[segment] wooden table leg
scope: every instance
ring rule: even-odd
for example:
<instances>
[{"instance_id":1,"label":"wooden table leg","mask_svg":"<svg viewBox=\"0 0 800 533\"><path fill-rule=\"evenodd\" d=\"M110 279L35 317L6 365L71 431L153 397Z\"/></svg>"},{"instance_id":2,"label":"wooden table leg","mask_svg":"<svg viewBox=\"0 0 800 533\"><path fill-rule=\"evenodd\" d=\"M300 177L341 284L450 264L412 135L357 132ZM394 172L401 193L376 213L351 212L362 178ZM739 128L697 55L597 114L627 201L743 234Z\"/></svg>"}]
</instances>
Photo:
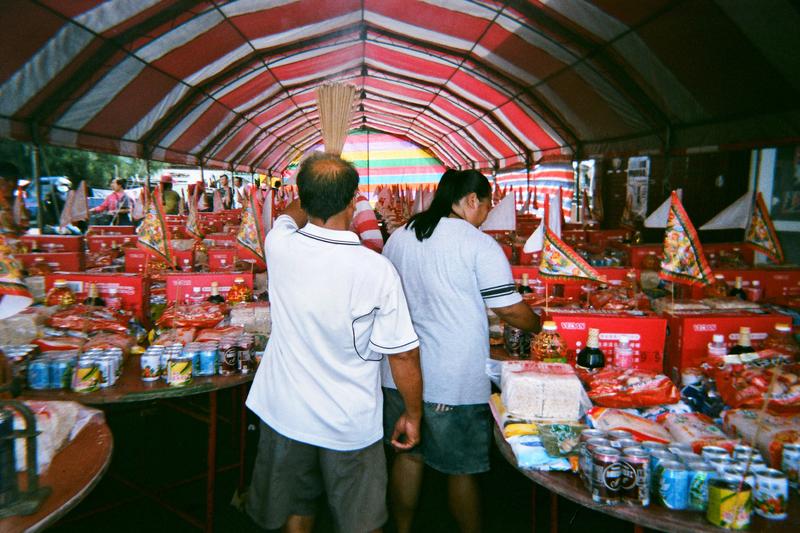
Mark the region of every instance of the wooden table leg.
<instances>
[{"instance_id":1,"label":"wooden table leg","mask_svg":"<svg viewBox=\"0 0 800 533\"><path fill-rule=\"evenodd\" d=\"M558 495L554 492L550 492L550 533L558 533Z\"/></svg>"},{"instance_id":2,"label":"wooden table leg","mask_svg":"<svg viewBox=\"0 0 800 533\"><path fill-rule=\"evenodd\" d=\"M239 482L238 486L239 494L243 493L245 486L245 457L247 421L247 409L245 402L249 388L247 384L243 384L240 389L240 395L239 397L241 401L240 410L239 433L239 455L238 459L239 463Z\"/></svg>"},{"instance_id":3,"label":"wooden table leg","mask_svg":"<svg viewBox=\"0 0 800 533\"><path fill-rule=\"evenodd\" d=\"M213 532L214 516L215 478L216 470L216 455L217 433L217 391L214 390L209 393L209 417L208 440L207 475L207 498L205 530L209 533Z\"/></svg>"},{"instance_id":4,"label":"wooden table leg","mask_svg":"<svg viewBox=\"0 0 800 533\"><path fill-rule=\"evenodd\" d=\"M534 533L536 532L536 484L531 482L531 532Z\"/></svg>"}]
</instances>

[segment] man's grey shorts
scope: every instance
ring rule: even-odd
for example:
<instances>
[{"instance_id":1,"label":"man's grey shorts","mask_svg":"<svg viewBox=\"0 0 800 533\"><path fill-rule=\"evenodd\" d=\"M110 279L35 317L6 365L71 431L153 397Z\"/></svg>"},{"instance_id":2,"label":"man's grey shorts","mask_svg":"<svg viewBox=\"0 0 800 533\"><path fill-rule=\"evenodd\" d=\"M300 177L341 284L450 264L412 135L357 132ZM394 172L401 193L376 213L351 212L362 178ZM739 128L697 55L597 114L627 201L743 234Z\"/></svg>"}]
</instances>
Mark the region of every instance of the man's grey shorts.
<instances>
[{"instance_id":1,"label":"man's grey shorts","mask_svg":"<svg viewBox=\"0 0 800 533\"><path fill-rule=\"evenodd\" d=\"M408 453L421 455L426 465L442 473L450 475L465 475L482 473L490 469L489 455L491 443L492 420L488 403L451 406L424 402L421 429L421 443ZM405 410L403 399L397 390L383 387L384 397L384 439L388 446L396 422Z\"/></svg>"},{"instance_id":2,"label":"man's grey shorts","mask_svg":"<svg viewBox=\"0 0 800 533\"><path fill-rule=\"evenodd\" d=\"M387 475L385 453L381 440L361 450L347 451L335 451L292 440L280 434L262 422L260 426L260 437L253 477L246 505L247 512L258 525L267 529L280 529L290 515L310 516L316 514L319 498L325 492L337 532L352 533L368 532L382 527L388 517L386 502Z\"/></svg>"}]
</instances>

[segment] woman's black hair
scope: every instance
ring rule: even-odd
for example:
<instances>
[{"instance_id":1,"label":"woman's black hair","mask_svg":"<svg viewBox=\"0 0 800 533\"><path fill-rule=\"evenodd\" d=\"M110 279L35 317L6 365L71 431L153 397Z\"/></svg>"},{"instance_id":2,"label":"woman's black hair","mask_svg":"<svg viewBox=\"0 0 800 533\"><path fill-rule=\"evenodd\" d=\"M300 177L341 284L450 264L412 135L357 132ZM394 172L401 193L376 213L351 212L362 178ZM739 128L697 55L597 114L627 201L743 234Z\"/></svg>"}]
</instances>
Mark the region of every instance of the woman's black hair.
<instances>
[{"instance_id":1,"label":"woman's black hair","mask_svg":"<svg viewBox=\"0 0 800 533\"><path fill-rule=\"evenodd\" d=\"M452 206L471 193L475 193L480 201L491 197L491 187L488 179L476 170L466 170L460 171L448 169L442 176L429 209L412 216L405 228L414 229L417 239L421 242L431 236L442 218L448 217L452 212Z\"/></svg>"}]
</instances>

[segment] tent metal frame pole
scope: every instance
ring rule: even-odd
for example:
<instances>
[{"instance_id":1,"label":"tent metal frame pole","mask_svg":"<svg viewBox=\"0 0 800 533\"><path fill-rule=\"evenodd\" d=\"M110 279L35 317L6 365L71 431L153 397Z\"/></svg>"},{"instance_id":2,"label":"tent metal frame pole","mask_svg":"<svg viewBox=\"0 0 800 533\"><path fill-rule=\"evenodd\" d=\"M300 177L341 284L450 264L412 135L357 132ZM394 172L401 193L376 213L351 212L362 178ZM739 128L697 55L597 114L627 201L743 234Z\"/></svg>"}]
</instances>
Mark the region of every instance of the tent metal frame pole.
<instances>
[{"instance_id":1,"label":"tent metal frame pole","mask_svg":"<svg viewBox=\"0 0 800 533\"><path fill-rule=\"evenodd\" d=\"M43 231L43 213L42 190L39 167L39 148L38 144L33 144L31 147L30 157L31 155L31 171L35 186L37 207L37 225L40 235Z\"/></svg>"}]
</instances>

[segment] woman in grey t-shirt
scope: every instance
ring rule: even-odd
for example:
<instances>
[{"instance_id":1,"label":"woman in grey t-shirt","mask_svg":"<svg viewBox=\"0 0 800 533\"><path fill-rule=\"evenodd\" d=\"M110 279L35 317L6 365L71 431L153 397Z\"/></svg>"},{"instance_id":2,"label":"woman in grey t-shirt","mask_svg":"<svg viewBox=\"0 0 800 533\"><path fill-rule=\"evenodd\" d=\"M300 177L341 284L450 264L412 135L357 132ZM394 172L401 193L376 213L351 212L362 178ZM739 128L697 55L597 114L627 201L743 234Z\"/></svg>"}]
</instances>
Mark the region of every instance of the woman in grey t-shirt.
<instances>
[{"instance_id":1,"label":"woman in grey t-shirt","mask_svg":"<svg viewBox=\"0 0 800 533\"><path fill-rule=\"evenodd\" d=\"M424 464L448 475L449 507L462 531L480 531L480 499L475 474L489 470L489 449L491 441L491 420L488 404L490 385L484 369L489 352L486 307L491 307L505 322L530 331L538 329L538 319L517 293L510 267L499 245L491 237L478 230L491 209L491 188L487 179L476 170L459 171L449 170L442 176L430 208L412 217L406 226L394 232L383 251L400 273L415 330L420 338L420 354L423 374L424 404L421 444L411 452L395 455L390 481L392 510L399 533L410 531L421 485ZM390 435L396 419L403 411L402 401L387 369L383 369L385 438Z\"/></svg>"}]
</instances>

